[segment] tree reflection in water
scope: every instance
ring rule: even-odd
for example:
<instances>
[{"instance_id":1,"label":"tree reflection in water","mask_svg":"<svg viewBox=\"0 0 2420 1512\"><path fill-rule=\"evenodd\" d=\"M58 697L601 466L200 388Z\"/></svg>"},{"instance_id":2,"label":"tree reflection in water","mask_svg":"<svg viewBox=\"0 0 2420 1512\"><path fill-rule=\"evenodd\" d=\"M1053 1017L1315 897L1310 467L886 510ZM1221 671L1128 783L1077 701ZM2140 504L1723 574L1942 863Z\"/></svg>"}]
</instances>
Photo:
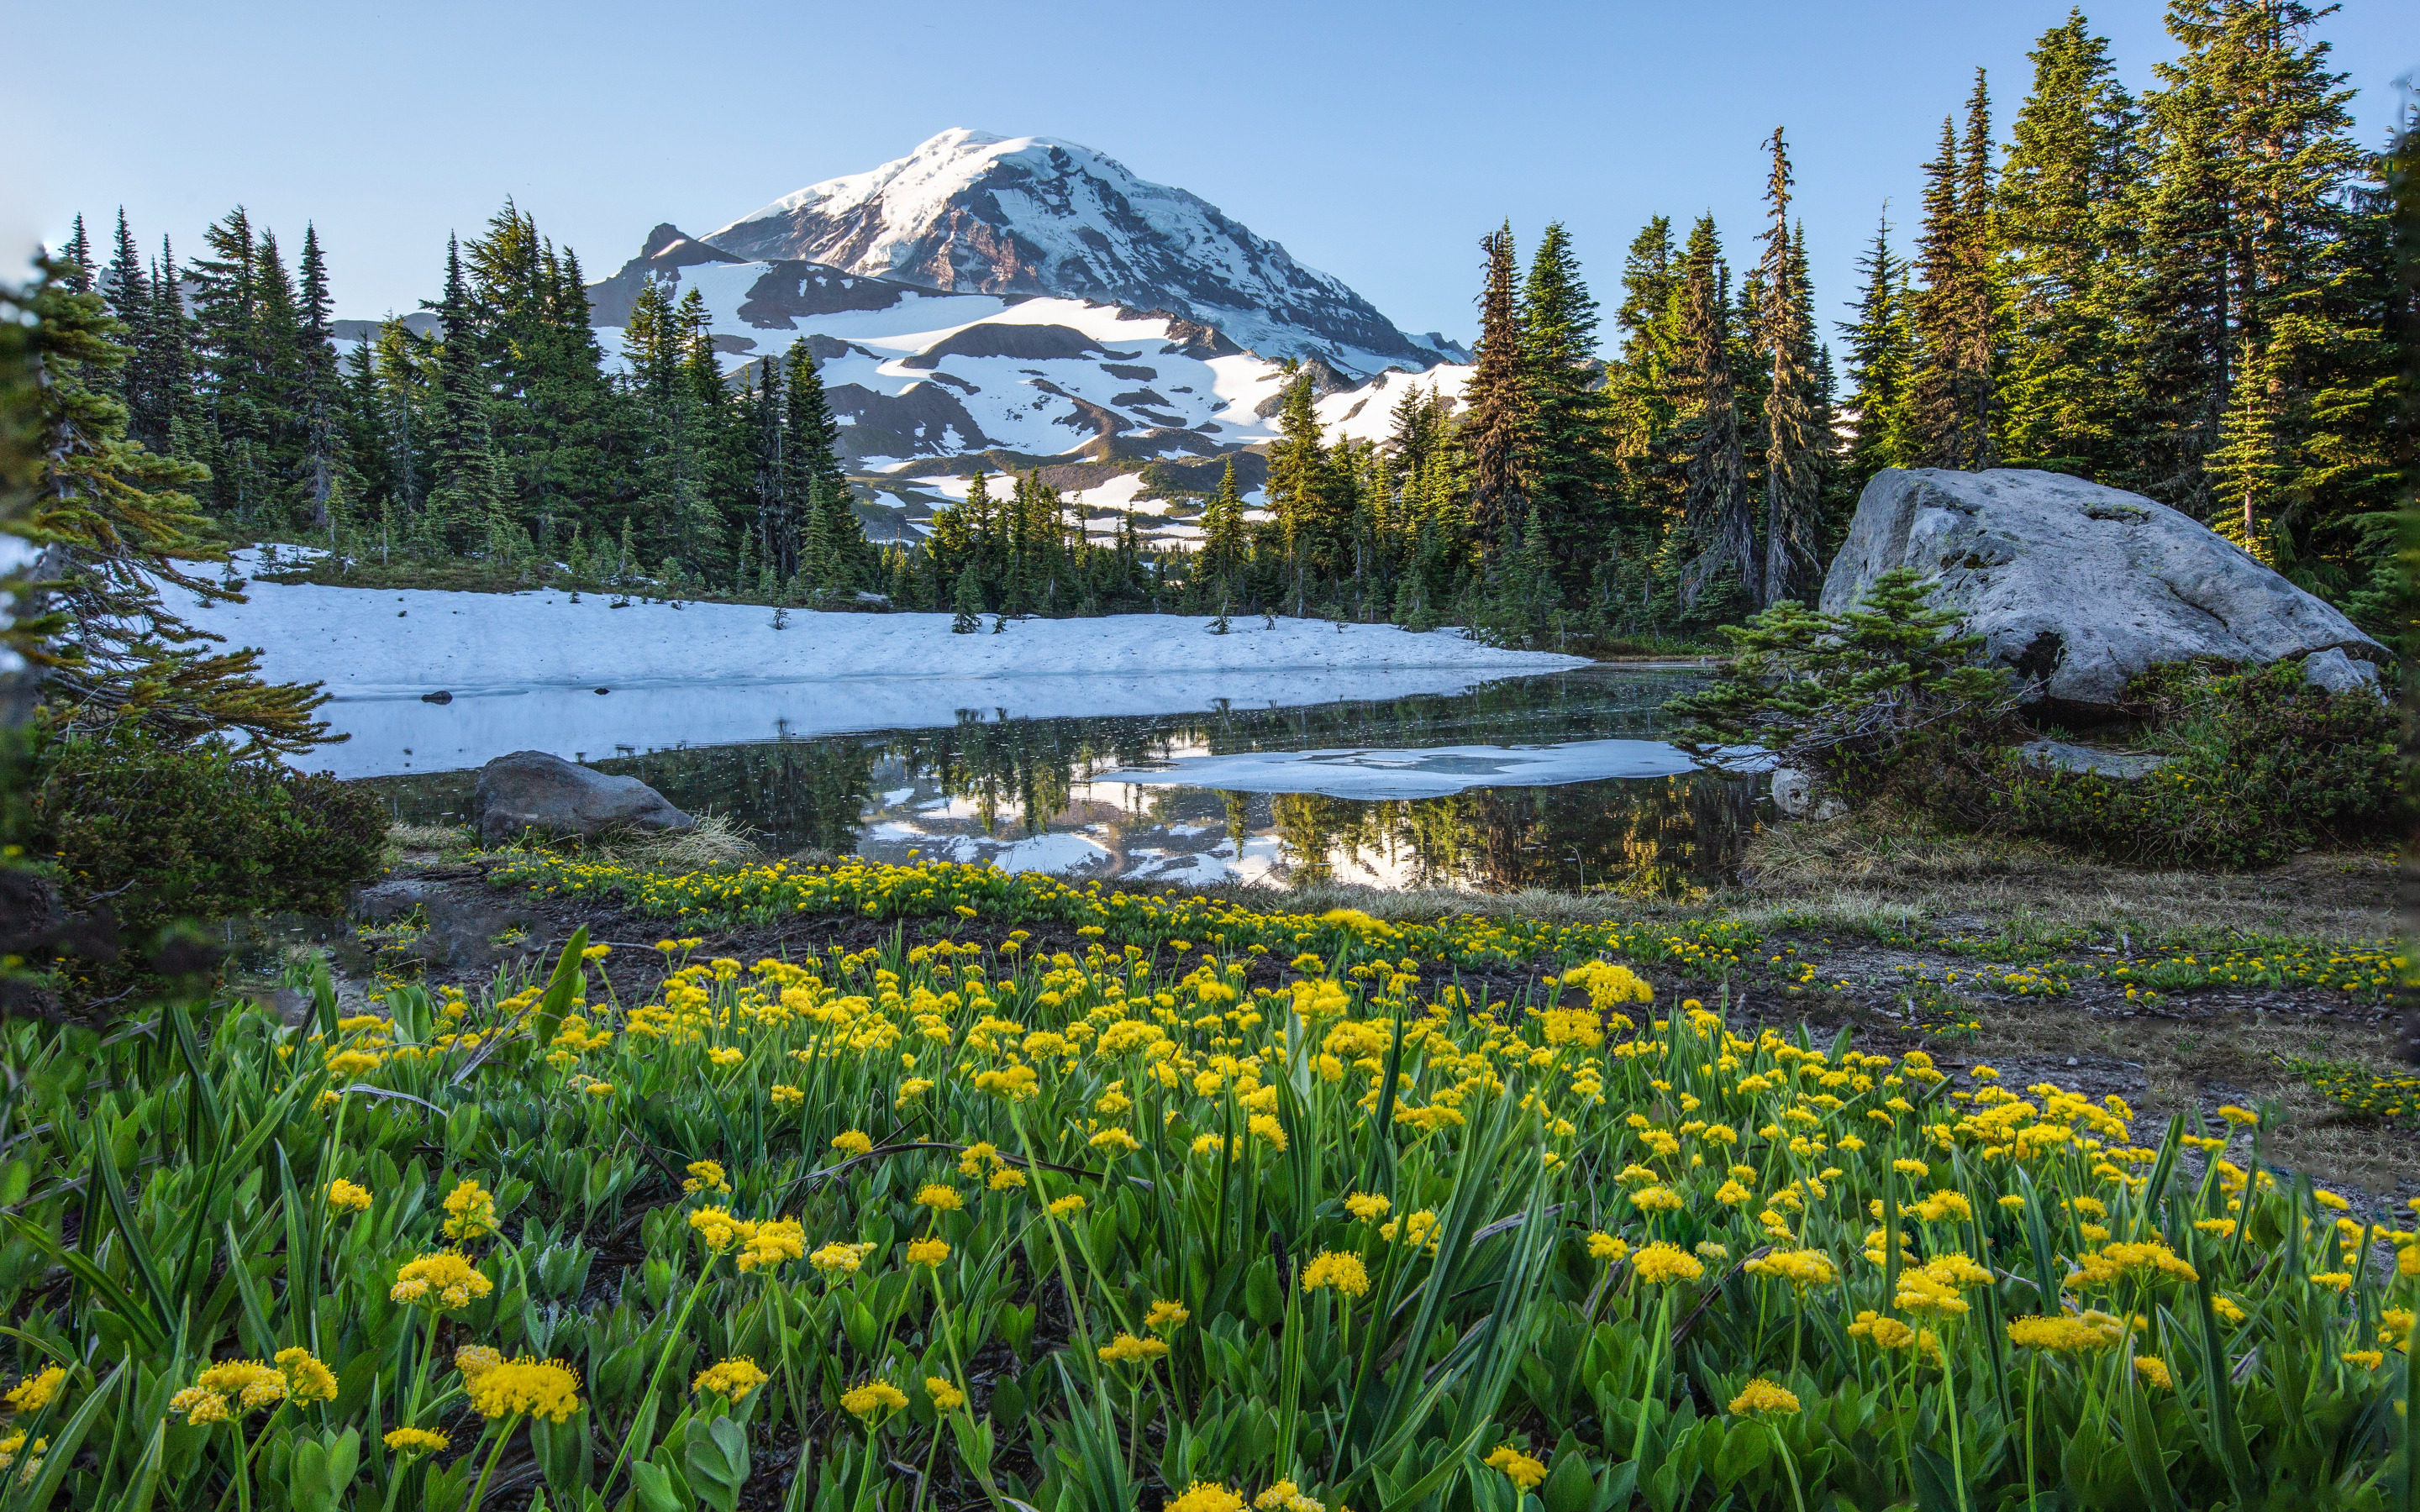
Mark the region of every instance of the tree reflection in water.
<instances>
[{"instance_id":1,"label":"tree reflection in water","mask_svg":"<svg viewBox=\"0 0 2420 1512\"><path fill-rule=\"evenodd\" d=\"M964 711L951 728L655 751L591 763L599 769L641 778L690 812L721 812L754 831L768 849L903 856L908 848L973 859L1032 836L1081 835L1085 874L1164 878L1254 873L1238 866L1255 839L1272 879L1373 881L1394 886L1609 887L1641 895L1682 896L1723 882L1756 824L1761 779L1681 777L1471 790L1443 797L1368 800L1309 795L1264 795L1090 780L1094 773L1191 754L1327 748L1521 743L1654 735L1661 703L1696 684L1688 674L1596 670L1507 681L1459 695L1153 717L1009 719L1003 711ZM455 821L467 812L472 773L376 779L403 820Z\"/></svg>"}]
</instances>

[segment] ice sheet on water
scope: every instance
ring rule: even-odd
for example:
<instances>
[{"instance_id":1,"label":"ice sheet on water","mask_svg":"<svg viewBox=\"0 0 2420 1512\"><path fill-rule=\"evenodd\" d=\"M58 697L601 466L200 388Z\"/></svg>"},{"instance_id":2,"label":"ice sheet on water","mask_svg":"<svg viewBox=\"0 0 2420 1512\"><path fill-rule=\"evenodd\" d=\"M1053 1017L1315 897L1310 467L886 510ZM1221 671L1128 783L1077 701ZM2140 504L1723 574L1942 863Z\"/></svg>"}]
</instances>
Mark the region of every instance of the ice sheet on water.
<instances>
[{"instance_id":1,"label":"ice sheet on water","mask_svg":"<svg viewBox=\"0 0 2420 1512\"><path fill-rule=\"evenodd\" d=\"M1265 751L1180 759L1161 768L1124 768L1101 775L1138 784L1175 785L1243 792L1320 795L1357 799L1402 799L1441 796L1474 787L1541 786L1610 779L1678 776L1697 769L1691 759L1668 744L1649 740L1606 739L1544 746L1465 746L1407 748L1352 748L1296 751Z\"/></svg>"}]
</instances>

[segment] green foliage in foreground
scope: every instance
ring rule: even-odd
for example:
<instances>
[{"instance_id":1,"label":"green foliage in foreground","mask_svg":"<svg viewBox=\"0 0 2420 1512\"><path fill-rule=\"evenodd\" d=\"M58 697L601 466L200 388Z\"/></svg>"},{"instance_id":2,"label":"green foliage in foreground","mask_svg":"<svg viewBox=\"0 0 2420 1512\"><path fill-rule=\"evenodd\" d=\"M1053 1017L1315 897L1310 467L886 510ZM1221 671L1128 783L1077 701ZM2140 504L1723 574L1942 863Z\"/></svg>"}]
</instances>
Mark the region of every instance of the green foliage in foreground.
<instances>
[{"instance_id":1,"label":"green foliage in foreground","mask_svg":"<svg viewBox=\"0 0 2420 1512\"><path fill-rule=\"evenodd\" d=\"M54 741L39 754L32 776L30 829L36 850L56 862L66 902L73 908L107 906L130 936L143 937L178 918L216 919L254 913L337 911L343 887L377 873L389 819L383 804L370 791L259 759L240 759L217 742L170 748L123 729L109 736Z\"/></svg>"},{"instance_id":2,"label":"green foliage in foreground","mask_svg":"<svg viewBox=\"0 0 2420 1512\"><path fill-rule=\"evenodd\" d=\"M1657 1003L1629 970L1574 952L1523 1000L1476 1003L1352 915L1326 918L1281 988L1249 986L1246 949L1080 944L1081 954L934 942L755 964L681 959L655 1002L623 1006L587 978L577 936L548 980L504 980L474 1000L397 985L378 1015L340 1019L322 978L317 1022L293 1029L246 1004L174 1008L98 1045L22 1023L0 1031L12 1074L0 1100L0 1292L23 1387L0 1448L29 1474L6 1505L465 1511L541 1491L549 1507L889 1509L1025 1505L1056 1512L1323 1506L1596 1512L1608 1508L2397 1506L2412 1278L2374 1255L2404 1235L2263 1171L2257 1118L2136 1145L2123 1103L1944 1077L1928 1060L1731 1030L1695 1002Z\"/></svg>"},{"instance_id":3,"label":"green foliage in foreground","mask_svg":"<svg viewBox=\"0 0 2420 1512\"><path fill-rule=\"evenodd\" d=\"M1993 791L1994 822L2008 828L2137 864L2273 865L2320 841L2379 843L2397 833L2405 800L2397 750L2398 718L2389 706L2366 693L2332 694L2306 682L2300 662L2283 662L2243 672L2195 665L2163 668L2133 685L2149 716L2149 748L2171 759L2161 770L2131 782L2011 763Z\"/></svg>"}]
</instances>

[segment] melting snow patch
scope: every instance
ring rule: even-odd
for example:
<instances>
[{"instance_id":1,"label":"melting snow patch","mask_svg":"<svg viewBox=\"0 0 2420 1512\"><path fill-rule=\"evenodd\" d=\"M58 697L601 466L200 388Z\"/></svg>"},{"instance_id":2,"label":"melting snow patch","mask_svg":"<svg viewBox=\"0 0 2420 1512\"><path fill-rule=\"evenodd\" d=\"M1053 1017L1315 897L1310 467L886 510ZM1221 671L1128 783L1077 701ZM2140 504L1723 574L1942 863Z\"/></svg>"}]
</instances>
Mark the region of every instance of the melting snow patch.
<instances>
[{"instance_id":1,"label":"melting snow patch","mask_svg":"<svg viewBox=\"0 0 2420 1512\"><path fill-rule=\"evenodd\" d=\"M1477 787L1542 786L1608 779L1678 776L1696 770L1695 763L1673 747L1656 741L1608 739L1543 747L1455 746L1408 749L1345 748L1260 752L1183 759L1159 769L1123 769L1111 774L1128 782L1276 794L1311 794L1357 799L1404 799L1440 796Z\"/></svg>"}]
</instances>

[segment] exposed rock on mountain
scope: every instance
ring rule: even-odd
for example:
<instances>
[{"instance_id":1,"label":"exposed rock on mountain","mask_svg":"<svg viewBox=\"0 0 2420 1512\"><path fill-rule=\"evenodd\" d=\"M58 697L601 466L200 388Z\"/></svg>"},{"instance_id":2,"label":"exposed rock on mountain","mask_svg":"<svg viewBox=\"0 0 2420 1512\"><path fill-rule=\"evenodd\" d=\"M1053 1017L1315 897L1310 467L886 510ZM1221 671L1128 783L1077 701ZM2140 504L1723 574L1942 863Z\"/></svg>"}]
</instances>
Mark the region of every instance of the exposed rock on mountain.
<instances>
[{"instance_id":1,"label":"exposed rock on mountain","mask_svg":"<svg viewBox=\"0 0 2420 1512\"><path fill-rule=\"evenodd\" d=\"M902 159L798 191L705 237L713 246L752 260L799 259L947 291L1061 296L1163 311L1218 329L1245 347L1273 358L1317 356L1360 375L1389 365L1419 367L1465 355L1450 342L1409 338L1340 279L1301 266L1281 246L1253 233L1193 193L1140 178L1116 160L1075 143L1041 136L1004 138L957 128L937 135Z\"/></svg>"}]
</instances>

